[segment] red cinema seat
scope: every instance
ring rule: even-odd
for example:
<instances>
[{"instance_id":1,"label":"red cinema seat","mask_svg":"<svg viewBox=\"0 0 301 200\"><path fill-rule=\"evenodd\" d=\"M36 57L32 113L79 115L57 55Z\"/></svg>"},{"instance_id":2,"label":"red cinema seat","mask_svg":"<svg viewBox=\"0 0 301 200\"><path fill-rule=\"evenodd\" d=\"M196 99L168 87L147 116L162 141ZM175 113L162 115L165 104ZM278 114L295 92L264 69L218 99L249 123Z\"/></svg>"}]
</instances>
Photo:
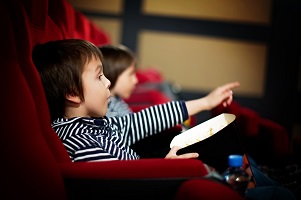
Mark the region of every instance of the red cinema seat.
<instances>
[{"instance_id":1,"label":"red cinema seat","mask_svg":"<svg viewBox=\"0 0 301 200\"><path fill-rule=\"evenodd\" d=\"M63 32L50 32L60 30L48 15L48 0L20 1L22 0L0 1L1 23L6 28L0 32L2 57L1 62L2 71L0 75L2 96L0 105L2 113L1 123L2 131L1 146L2 158L1 170L4 176L1 195L2 199L50 199L109 198L139 198L143 199L154 198L173 199L178 188L187 180L205 176L208 172L206 167L200 160L192 159L143 159L132 161L117 161L72 163L61 141L51 128L48 108L42 85L37 72L31 60L31 50L36 43L54 39L62 39ZM31 16L38 16L42 18L36 19Z\"/></svg>"},{"instance_id":2,"label":"red cinema seat","mask_svg":"<svg viewBox=\"0 0 301 200\"><path fill-rule=\"evenodd\" d=\"M1 59L2 73L0 73L1 86L1 91L5 94L1 100L1 111L5 117L1 118L1 124L3 136L1 139L1 145L2 159L1 170L4 176L1 195L1 199L67 199L63 179L59 168L43 136L38 117L35 103L31 91L23 74L20 68L21 63L18 62L18 46L14 38L13 22L9 11L11 11L7 5L2 2L0 4L1 20L1 24L5 26L5 31L1 31L0 35L1 41L1 52L5 52Z\"/></svg>"}]
</instances>

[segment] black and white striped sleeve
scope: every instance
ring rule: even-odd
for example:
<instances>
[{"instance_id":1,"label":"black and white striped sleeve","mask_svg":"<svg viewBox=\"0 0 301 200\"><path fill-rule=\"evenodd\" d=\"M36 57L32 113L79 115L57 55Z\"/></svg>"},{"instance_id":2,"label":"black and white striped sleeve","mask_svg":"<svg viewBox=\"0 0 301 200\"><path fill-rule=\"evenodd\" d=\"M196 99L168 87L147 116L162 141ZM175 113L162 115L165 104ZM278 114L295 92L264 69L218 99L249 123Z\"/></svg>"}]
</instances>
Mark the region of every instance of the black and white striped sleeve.
<instances>
[{"instance_id":1,"label":"black and white striped sleeve","mask_svg":"<svg viewBox=\"0 0 301 200\"><path fill-rule=\"evenodd\" d=\"M123 135L124 133L125 144L130 145L148 136L162 132L162 131L175 126L185 121L189 117L185 102L186 101L173 101L168 103L152 106L139 112L128 115L118 118L112 118L110 119L120 124Z\"/></svg>"}]
</instances>

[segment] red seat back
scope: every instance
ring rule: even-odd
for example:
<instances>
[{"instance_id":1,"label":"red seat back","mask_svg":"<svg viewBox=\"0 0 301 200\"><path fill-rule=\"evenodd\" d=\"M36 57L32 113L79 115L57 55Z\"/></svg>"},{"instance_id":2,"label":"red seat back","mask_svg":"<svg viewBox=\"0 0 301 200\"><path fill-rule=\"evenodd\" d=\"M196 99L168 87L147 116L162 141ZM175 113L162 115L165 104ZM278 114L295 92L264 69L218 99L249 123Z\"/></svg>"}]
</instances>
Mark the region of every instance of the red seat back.
<instances>
[{"instance_id":1,"label":"red seat back","mask_svg":"<svg viewBox=\"0 0 301 200\"><path fill-rule=\"evenodd\" d=\"M55 157L58 162L71 162L71 161L62 143L49 125L50 123L50 117L47 103L39 75L32 61L31 56L32 50L35 45L39 43L43 43L48 41L69 38L79 38L86 39L92 42L101 43L106 43L110 40L105 35L98 30L83 16L79 17L70 4L65 0L55 0L51 1L45 0L22 0L18 1L9 2L9 10L14 12L10 13L13 23L12 21L15 37L15 41L18 48L17 51L19 52L18 57L21 69L33 95L39 117L40 124L45 138ZM79 26L87 26L85 30L78 31L83 34L81 35L77 34L77 31L73 31ZM61 12L53 11L58 8ZM91 32L91 34L86 34L86 32ZM94 35L98 35L98 37L93 37Z\"/></svg>"},{"instance_id":2,"label":"red seat back","mask_svg":"<svg viewBox=\"0 0 301 200\"><path fill-rule=\"evenodd\" d=\"M3 116L1 119L1 124L3 136L1 139L1 145L2 159L1 170L4 176L4 181L2 185L2 192L1 196L5 199L66 199L64 186L60 171L52 154L43 136L38 117L35 102L29 87L27 81L24 77L19 64L17 48L17 44L15 40L15 33L12 26L11 16L9 12L9 5L1 1L0 5L1 19L1 24L5 27L5 31L1 31L1 52L5 52L4 56L1 60L2 72L0 76L1 83L0 86L2 94L1 103L1 112Z\"/></svg>"},{"instance_id":3,"label":"red seat back","mask_svg":"<svg viewBox=\"0 0 301 200\"><path fill-rule=\"evenodd\" d=\"M58 162L71 162L71 161L64 147L59 139L50 126L50 116L46 99L39 75L31 59L31 53L35 44L45 42L49 40L63 39L57 26L48 18L47 13L43 8L47 10L47 5L48 1L44 1L34 0L30 1L31 6L28 5L28 0L22 0L24 4L17 1L11 3L9 9L11 13L13 28L15 44L17 48L19 66L24 76L33 96L37 111L39 122L45 138L55 157ZM37 13L38 7L41 12Z\"/></svg>"}]
</instances>

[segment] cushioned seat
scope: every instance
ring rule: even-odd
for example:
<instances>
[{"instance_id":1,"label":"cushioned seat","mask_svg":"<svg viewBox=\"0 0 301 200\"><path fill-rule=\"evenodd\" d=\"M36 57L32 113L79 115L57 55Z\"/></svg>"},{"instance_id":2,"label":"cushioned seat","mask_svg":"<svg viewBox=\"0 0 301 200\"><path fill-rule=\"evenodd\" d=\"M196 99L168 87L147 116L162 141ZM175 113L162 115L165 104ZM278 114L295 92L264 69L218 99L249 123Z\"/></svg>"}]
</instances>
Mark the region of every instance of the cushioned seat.
<instances>
[{"instance_id":1,"label":"cushioned seat","mask_svg":"<svg viewBox=\"0 0 301 200\"><path fill-rule=\"evenodd\" d=\"M115 161L83 163L72 163L62 143L50 125L50 117L46 99L38 73L31 60L31 52L34 45L40 42L65 38L62 26L68 24L68 20L59 26L48 13L49 7L52 1L41 0L0 1L1 24L6 28L0 32L2 57L1 62L2 71L0 75L2 96L0 105L2 113L1 123L2 131L1 146L2 158L1 170L4 175L1 197L5 199L77 199L81 197L90 198L94 197L107 198L121 197L126 198L158 198L173 199L178 187L187 180L205 176L208 172L206 167L200 160L192 159L142 159L134 161ZM98 30L87 20L83 20L82 23L88 23L83 34L93 30L93 33L83 36L92 41ZM62 5L68 5L67 1L63 1ZM57 9L64 10L62 7Z\"/></svg>"}]
</instances>

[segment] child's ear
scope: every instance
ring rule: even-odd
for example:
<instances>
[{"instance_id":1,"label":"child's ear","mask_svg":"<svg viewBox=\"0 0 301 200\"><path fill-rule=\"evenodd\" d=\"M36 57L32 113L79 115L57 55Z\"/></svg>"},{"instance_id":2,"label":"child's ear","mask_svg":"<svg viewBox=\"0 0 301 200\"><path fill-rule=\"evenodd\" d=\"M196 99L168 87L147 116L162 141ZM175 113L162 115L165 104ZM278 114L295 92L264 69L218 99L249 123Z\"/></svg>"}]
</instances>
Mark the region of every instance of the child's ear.
<instances>
[{"instance_id":1,"label":"child's ear","mask_svg":"<svg viewBox=\"0 0 301 200\"><path fill-rule=\"evenodd\" d=\"M73 103L77 104L81 103L81 100L79 96L77 95L71 95L67 94L66 96L66 100Z\"/></svg>"}]
</instances>

